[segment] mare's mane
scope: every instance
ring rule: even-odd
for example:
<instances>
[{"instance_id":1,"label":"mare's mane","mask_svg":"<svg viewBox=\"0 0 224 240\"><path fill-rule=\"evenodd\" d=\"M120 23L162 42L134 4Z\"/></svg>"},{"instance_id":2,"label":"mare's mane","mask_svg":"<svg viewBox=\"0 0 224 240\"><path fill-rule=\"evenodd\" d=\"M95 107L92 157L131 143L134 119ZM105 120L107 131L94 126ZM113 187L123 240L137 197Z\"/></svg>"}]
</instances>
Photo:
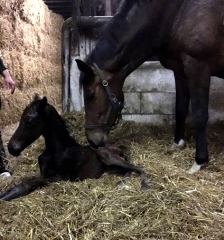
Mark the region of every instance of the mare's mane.
<instances>
[{"instance_id":1,"label":"mare's mane","mask_svg":"<svg viewBox=\"0 0 224 240\"><path fill-rule=\"evenodd\" d=\"M128 43L130 43L136 35L137 33L142 31L144 27L145 19L146 21L146 16L142 10L145 10L146 6L152 1L150 0L124 0L111 20L101 27L99 37L95 47L90 54L86 60L86 63L91 66L95 63L97 64L99 68L103 69L104 64L109 60L116 61L116 66L120 62L116 58L121 51L128 47ZM80 81L80 87L83 87L83 82L82 80L84 76L81 72ZM133 23L136 23L134 27Z\"/></svg>"},{"instance_id":2,"label":"mare's mane","mask_svg":"<svg viewBox=\"0 0 224 240\"><path fill-rule=\"evenodd\" d=\"M117 53L117 51L119 48L121 43L121 39L127 34L128 34L128 22L126 18L127 13L137 4L137 1L133 0L129 0L127 1L123 1L121 5L117 10L113 18L107 23L103 26L101 27L98 41L95 48L90 55L87 60L87 64L92 64L90 63L94 62L100 67L102 67L103 62L108 60L109 59L113 59Z\"/></svg>"}]
</instances>

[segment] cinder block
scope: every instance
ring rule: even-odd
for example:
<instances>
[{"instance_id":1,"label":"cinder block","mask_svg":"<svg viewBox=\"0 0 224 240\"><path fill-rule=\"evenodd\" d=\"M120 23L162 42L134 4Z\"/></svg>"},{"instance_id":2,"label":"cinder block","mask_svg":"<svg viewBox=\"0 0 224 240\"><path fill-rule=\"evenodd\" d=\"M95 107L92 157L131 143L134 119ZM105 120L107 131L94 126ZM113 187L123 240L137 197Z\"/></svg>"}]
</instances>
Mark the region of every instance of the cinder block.
<instances>
[{"instance_id":1,"label":"cinder block","mask_svg":"<svg viewBox=\"0 0 224 240\"><path fill-rule=\"evenodd\" d=\"M214 122L219 120L223 120L224 118L224 92L212 92L211 94L210 92L209 109L209 122Z\"/></svg>"},{"instance_id":2,"label":"cinder block","mask_svg":"<svg viewBox=\"0 0 224 240\"><path fill-rule=\"evenodd\" d=\"M142 93L141 96L141 113L144 114L174 114L175 106L175 93Z\"/></svg>"},{"instance_id":3,"label":"cinder block","mask_svg":"<svg viewBox=\"0 0 224 240\"><path fill-rule=\"evenodd\" d=\"M220 78L216 77L212 77L211 79L210 92L210 93L217 92L223 92L224 94L224 80Z\"/></svg>"},{"instance_id":4,"label":"cinder block","mask_svg":"<svg viewBox=\"0 0 224 240\"><path fill-rule=\"evenodd\" d=\"M122 112L122 113L135 114L139 114L140 112L140 93L124 93L125 103L124 108Z\"/></svg>"},{"instance_id":5,"label":"cinder block","mask_svg":"<svg viewBox=\"0 0 224 240\"><path fill-rule=\"evenodd\" d=\"M170 124L169 125L174 123L174 115L129 115L123 114L122 116L123 120L128 121L133 121L143 123L148 123L158 125Z\"/></svg>"},{"instance_id":6,"label":"cinder block","mask_svg":"<svg viewBox=\"0 0 224 240\"><path fill-rule=\"evenodd\" d=\"M175 82L173 72L162 67L160 63L158 62L145 62L145 63L133 72L125 81L124 86L123 88L124 92L175 92Z\"/></svg>"}]
</instances>

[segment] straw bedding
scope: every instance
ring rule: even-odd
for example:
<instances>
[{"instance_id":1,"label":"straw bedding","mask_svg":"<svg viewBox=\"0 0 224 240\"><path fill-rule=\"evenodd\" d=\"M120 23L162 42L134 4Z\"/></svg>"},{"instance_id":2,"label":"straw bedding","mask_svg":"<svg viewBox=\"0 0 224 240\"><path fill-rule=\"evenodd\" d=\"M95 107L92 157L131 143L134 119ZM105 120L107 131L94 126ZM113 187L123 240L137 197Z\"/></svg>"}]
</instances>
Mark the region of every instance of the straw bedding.
<instances>
[{"instance_id":1,"label":"straw bedding","mask_svg":"<svg viewBox=\"0 0 224 240\"><path fill-rule=\"evenodd\" d=\"M14 95L6 93L1 81L0 92L3 102L3 107L0 116L0 126L4 126L10 123L18 121L22 111L26 104L28 99L32 98L33 89L37 90L36 92L41 94L44 93L49 99L49 97L58 105L61 99L61 29L64 21L62 17L50 11L42 0L0 0L0 55L5 63L17 85L17 89ZM54 87L56 92L51 92Z\"/></svg>"},{"instance_id":2,"label":"straw bedding","mask_svg":"<svg viewBox=\"0 0 224 240\"><path fill-rule=\"evenodd\" d=\"M171 140L173 136L173 129L169 126L158 127L126 122L122 122L117 130L110 135L109 142L118 142L126 147L126 154L133 163L142 165L149 176L149 190L145 192L140 192L139 176L133 175L122 190L115 186L120 177L104 175L101 179L72 183L68 182L60 182L41 189L25 197L9 202L0 202L0 214L1 218L0 229L0 239L31 239L98 240L102 239L119 240L147 240L155 240L159 239L168 240L194 240L198 239L209 240L224 240L224 205L223 201L224 197L224 159L224 142L221 134L224 127L223 123L218 123L208 128L208 133L211 161L208 167L194 175L188 175L186 172L193 163L195 148L191 128L187 128L187 147L181 151L170 151ZM13 179L0 182L1 190L5 189L24 178L36 175L38 171L37 157L44 148L43 139L39 139L18 158L11 158L10 166L14 173ZM83 113L68 113L64 117L70 133L82 144L86 143L83 130Z\"/></svg>"}]
</instances>

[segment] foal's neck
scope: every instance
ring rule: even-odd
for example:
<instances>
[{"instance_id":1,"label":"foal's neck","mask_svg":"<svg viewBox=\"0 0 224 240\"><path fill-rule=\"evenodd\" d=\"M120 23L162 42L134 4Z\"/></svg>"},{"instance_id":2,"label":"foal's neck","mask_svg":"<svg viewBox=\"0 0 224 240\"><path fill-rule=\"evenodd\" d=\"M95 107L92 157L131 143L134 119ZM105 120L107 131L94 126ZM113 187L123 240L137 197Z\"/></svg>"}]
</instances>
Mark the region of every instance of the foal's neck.
<instances>
[{"instance_id":1,"label":"foal's neck","mask_svg":"<svg viewBox=\"0 0 224 240\"><path fill-rule=\"evenodd\" d=\"M58 113L52 106L48 106L48 108L46 112L46 119L43 136L44 136L45 140L46 148L47 148L52 151L56 151L55 152L59 150L64 149L72 145L78 145L74 139L70 136L65 124L61 117Z\"/></svg>"}]
</instances>

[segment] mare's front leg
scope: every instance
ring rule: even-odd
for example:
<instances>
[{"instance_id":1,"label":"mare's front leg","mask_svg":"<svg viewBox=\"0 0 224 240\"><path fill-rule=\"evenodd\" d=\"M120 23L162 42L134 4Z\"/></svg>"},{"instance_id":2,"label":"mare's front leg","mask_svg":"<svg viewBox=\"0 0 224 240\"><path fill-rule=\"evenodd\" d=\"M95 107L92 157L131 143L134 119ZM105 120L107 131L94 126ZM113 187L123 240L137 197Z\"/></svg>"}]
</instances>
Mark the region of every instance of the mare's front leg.
<instances>
[{"instance_id":1,"label":"mare's front leg","mask_svg":"<svg viewBox=\"0 0 224 240\"><path fill-rule=\"evenodd\" d=\"M40 173L44 178L48 178L56 174L56 168L54 159L50 152L46 149L45 149L43 153L38 157L38 161L40 169Z\"/></svg>"},{"instance_id":2,"label":"mare's front leg","mask_svg":"<svg viewBox=\"0 0 224 240\"><path fill-rule=\"evenodd\" d=\"M189 56L185 56L183 60L185 67L185 72L187 77L191 100L193 117L193 123L195 131L196 148L195 161L192 167L189 171L189 173L194 173L200 170L202 166L206 164L209 160L208 151L208 146L206 132L208 117L209 92L211 75L209 67L206 62L197 60Z\"/></svg>"},{"instance_id":3,"label":"mare's front leg","mask_svg":"<svg viewBox=\"0 0 224 240\"><path fill-rule=\"evenodd\" d=\"M177 69L179 70L174 72L175 76L176 94L176 100L175 117L176 121L175 132L174 142L171 147L171 149L180 148L184 147L185 131L185 123L189 108L190 93L186 77L184 73L181 70Z\"/></svg>"}]
</instances>

